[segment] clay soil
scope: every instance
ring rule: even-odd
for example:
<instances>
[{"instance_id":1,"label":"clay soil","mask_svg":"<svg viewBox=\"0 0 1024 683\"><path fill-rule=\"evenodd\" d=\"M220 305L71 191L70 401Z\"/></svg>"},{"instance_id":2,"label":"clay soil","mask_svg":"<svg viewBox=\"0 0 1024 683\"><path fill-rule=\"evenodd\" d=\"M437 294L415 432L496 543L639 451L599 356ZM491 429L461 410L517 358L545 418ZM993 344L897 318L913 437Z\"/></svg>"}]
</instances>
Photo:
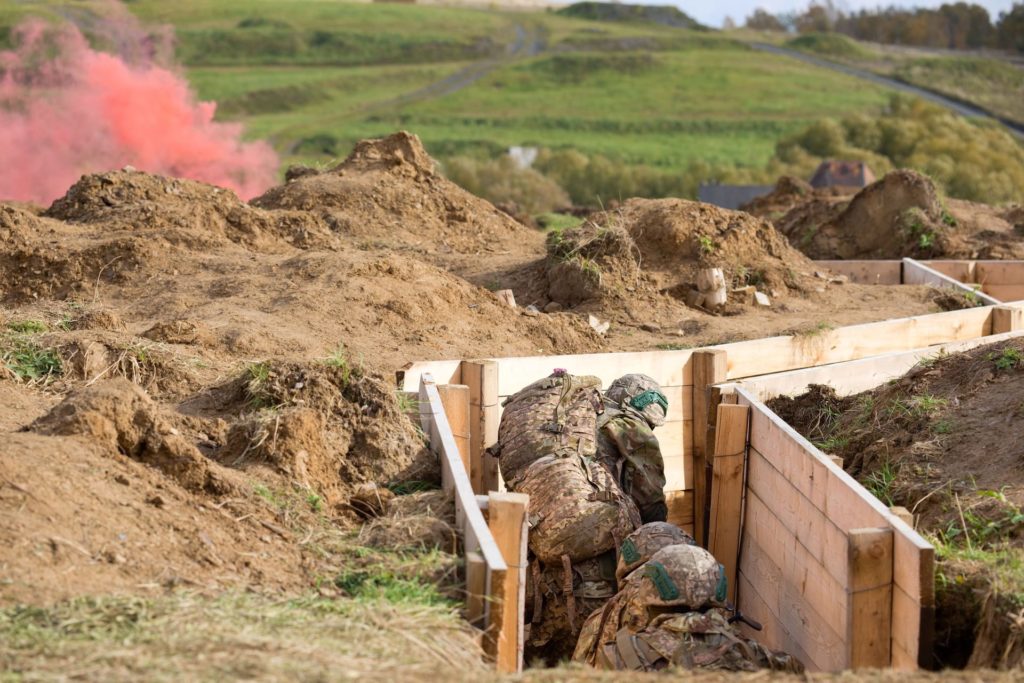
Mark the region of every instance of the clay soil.
<instances>
[{"instance_id":1,"label":"clay soil","mask_svg":"<svg viewBox=\"0 0 1024 683\"><path fill-rule=\"evenodd\" d=\"M772 193L751 202L743 208L755 215L769 219L794 246L813 259L892 259L904 257L962 259L1024 259L1024 217L1020 206L996 207L960 200L942 198L929 178L910 170L897 170L861 190L837 188L816 189L799 180L787 177L781 179Z\"/></svg>"},{"instance_id":2,"label":"clay soil","mask_svg":"<svg viewBox=\"0 0 1024 683\"><path fill-rule=\"evenodd\" d=\"M1024 341L1017 339L978 348L966 353L927 360L903 377L871 392L840 398L828 387L816 387L801 397L776 399L769 404L780 416L829 453L843 457L845 468L886 504L903 506L914 512L917 529L936 543L939 559L937 570L936 665L957 667L1015 669L1024 663L1024 644L1020 637L1020 610L1024 602L1024 376Z\"/></svg>"},{"instance_id":3,"label":"clay soil","mask_svg":"<svg viewBox=\"0 0 1024 683\"><path fill-rule=\"evenodd\" d=\"M394 385L394 371L413 360L674 348L939 311L931 291L914 287L870 287L830 282L763 220L681 200L634 200L590 223L621 235L626 249L593 256L603 270L599 283L585 279L550 241L441 177L415 137L402 133L360 144L347 161L325 172L304 172L248 204L211 185L124 170L85 176L49 208L0 205L0 593L3 634L22 624L18 605L46 606L31 629L54 627L80 599L175 600L182 590L212 599L238 590L270 601L311 592L325 601L360 591L345 572L385 571L390 583L424 578L446 596L458 589L449 505L436 500L424 507L404 493L437 484L438 470ZM698 267L723 267L731 285L753 284L773 297L768 309L738 302L717 313L687 307L682 296ZM513 288L521 306L512 310L488 289ZM0 665L12 667L25 652L0 649ZM612 324L602 337L587 322L591 313ZM412 551L427 553L425 562L407 560Z\"/></svg>"}]
</instances>

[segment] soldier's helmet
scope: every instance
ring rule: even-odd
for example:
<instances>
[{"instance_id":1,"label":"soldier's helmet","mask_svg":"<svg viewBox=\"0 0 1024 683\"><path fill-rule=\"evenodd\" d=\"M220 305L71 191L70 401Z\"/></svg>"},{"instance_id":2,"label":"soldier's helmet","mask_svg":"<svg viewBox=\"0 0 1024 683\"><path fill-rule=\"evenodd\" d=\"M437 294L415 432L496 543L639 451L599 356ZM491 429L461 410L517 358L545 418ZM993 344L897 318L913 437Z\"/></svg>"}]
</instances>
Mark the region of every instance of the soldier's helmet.
<instances>
[{"instance_id":1,"label":"soldier's helmet","mask_svg":"<svg viewBox=\"0 0 1024 683\"><path fill-rule=\"evenodd\" d=\"M657 552L663 548L672 545L694 545L695 541L689 534L676 526L666 522L651 522L641 526L630 534L621 544L616 571L616 580L621 583L629 573L649 560Z\"/></svg>"},{"instance_id":2,"label":"soldier's helmet","mask_svg":"<svg viewBox=\"0 0 1024 683\"><path fill-rule=\"evenodd\" d=\"M723 568L709 552L697 546L685 545L670 545L656 552L644 566L629 576L628 583L639 582L636 598L646 607L677 607L684 606L692 610L700 609L707 605L724 607L727 596L727 580Z\"/></svg>"},{"instance_id":3,"label":"soldier's helmet","mask_svg":"<svg viewBox=\"0 0 1024 683\"><path fill-rule=\"evenodd\" d=\"M647 375L635 373L625 375L613 381L606 392L606 398L616 404L624 408L628 407L642 414L651 427L656 427L664 424L668 408L668 402L657 382Z\"/></svg>"}]
</instances>

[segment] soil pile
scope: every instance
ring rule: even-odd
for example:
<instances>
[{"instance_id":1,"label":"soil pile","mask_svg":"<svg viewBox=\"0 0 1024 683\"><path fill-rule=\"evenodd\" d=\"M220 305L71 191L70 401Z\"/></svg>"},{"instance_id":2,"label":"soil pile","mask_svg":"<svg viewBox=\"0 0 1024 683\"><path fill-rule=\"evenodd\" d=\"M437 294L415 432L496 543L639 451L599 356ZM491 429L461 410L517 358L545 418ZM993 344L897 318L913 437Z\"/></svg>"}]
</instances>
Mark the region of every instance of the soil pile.
<instances>
[{"instance_id":1,"label":"soil pile","mask_svg":"<svg viewBox=\"0 0 1024 683\"><path fill-rule=\"evenodd\" d=\"M359 142L343 163L322 173L303 174L253 200L254 206L272 209L289 209L316 213L337 232L361 243L367 242L426 253L492 253L510 249L520 249L524 241L540 244L538 235L486 201L470 194L440 175L417 137L404 131L384 138Z\"/></svg>"},{"instance_id":2,"label":"soil pile","mask_svg":"<svg viewBox=\"0 0 1024 683\"><path fill-rule=\"evenodd\" d=\"M965 201L940 199L933 182L926 176L906 169L891 172L849 198L831 191L815 191L809 194L792 191L791 183L782 181L773 194L748 206L749 211L771 218L779 230L804 253L814 259L858 259L916 257L921 258L1020 258L1024 253L1024 241L1014 229L1009 212Z\"/></svg>"},{"instance_id":3,"label":"soil pile","mask_svg":"<svg viewBox=\"0 0 1024 683\"><path fill-rule=\"evenodd\" d=\"M887 505L901 505L915 513L917 528L937 543L940 559L937 580L937 655L942 665L981 668L1015 668L1024 664L1024 644L1019 637L1019 606L1024 597L1024 476L1020 448L1024 433L1024 340L1014 339L956 355L927 360L900 379L871 392L840 398L829 387L815 387L805 396L772 400L773 410L826 451L844 458L844 467Z\"/></svg>"},{"instance_id":4,"label":"soil pile","mask_svg":"<svg viewBox=\"0 0 1024 683\"><path fill-rule=\"evenodd\" d=\"M663 303L665 298L684 300L689 289L695 289L699 270L707 268L723 268L727 283L733 287L754 285L778 298L810 288L808 276L814 265L792 248L770 223L743 213L724 210L707 204L675 199L656 200L632 199L615 210L594 215L580 227L549 235L545 271L548 299L564 306L594 303L627 307Z\"/></svg>"}]
</instances>

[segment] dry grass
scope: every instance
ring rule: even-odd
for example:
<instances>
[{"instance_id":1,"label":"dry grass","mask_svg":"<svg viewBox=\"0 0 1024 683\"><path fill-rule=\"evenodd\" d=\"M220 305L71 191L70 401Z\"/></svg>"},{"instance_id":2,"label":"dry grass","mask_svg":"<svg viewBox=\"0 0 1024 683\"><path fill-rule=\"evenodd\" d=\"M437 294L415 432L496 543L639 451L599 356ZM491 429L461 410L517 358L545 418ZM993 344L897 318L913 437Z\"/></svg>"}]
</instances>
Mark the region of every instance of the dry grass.
<instances>
[{"instance_id":1,"label":"dry grass","mask_svg":"<svg viewBox=\"0 0 1024 683\"><path fill-rule=\"evenodd\" d=\"M410 603L393 604L383 600L324 599L315 595L284 599L248 594L226 594L212 599L197 594L181 593L154 600L126 597L77 600L47 608L11 608L0 613L0 681L98 680L109 681L147 680L158 681L247 679L265 681L323 680L428 680L457 672L467 679L485 674L471 628L448 607Z\"/></svg>"}]
</instances>

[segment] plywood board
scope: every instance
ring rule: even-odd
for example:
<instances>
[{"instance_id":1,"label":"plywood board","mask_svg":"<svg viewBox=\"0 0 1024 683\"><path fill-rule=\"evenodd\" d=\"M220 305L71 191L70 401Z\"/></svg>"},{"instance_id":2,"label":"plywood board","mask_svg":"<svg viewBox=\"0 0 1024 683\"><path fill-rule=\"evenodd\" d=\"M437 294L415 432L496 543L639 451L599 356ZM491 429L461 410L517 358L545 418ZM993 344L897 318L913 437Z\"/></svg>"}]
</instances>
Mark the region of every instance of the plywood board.
<instances>
[{"instance_id":1,"label":"plywood board","mask_svg":"<svg viewBox=\"0 0 1024 683\"><path fill-rule=\"evenodd\" d=\"M939 271L911 258L903 258L903 280L905 284L923 284L945 289L951 289L964 292L973 293L981 301L988 305L999 304L1000 300L980 292L976 292L973 287L967 285L959 280L944 274Z\"/></svg>"},{"instance_id":2,"label":"plywood board","mask_svg":"<svg viewBox=\"0 0 1024 683\"><path fill-rule=\"evenodd\" d=\"M900 260L817 260L813 262L818 269L830 271L835 274L847 276L851 282L862 284L895 285L901 284L901 277L902 269Z\"/></svg>"}]
</instances>

